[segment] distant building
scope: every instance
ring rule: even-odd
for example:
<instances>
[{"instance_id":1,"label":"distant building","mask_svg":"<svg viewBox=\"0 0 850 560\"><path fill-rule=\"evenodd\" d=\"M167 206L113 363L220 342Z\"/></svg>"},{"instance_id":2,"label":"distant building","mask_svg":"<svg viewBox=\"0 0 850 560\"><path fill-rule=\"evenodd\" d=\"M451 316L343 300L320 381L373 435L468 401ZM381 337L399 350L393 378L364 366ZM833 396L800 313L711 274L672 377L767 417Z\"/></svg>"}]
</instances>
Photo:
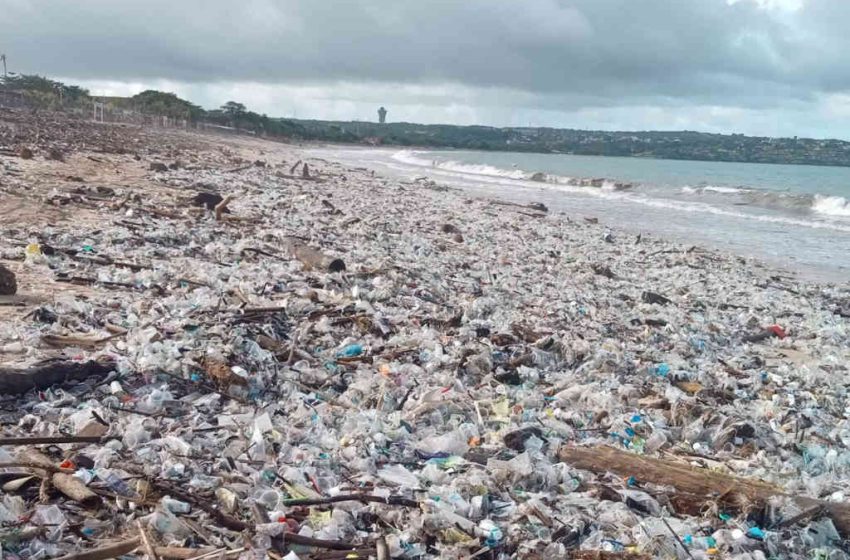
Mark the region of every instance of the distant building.
<instances>
[{"instance_id":1,"label":"distant building","mask_svg":"<svg viewBox=\"0 0 850 560\"><path fill-rule=\"evenodd\" d=\"M386 121L387 110L382 106L378 110L379 123L384 124Z\"/></svg>"}]
</instances>

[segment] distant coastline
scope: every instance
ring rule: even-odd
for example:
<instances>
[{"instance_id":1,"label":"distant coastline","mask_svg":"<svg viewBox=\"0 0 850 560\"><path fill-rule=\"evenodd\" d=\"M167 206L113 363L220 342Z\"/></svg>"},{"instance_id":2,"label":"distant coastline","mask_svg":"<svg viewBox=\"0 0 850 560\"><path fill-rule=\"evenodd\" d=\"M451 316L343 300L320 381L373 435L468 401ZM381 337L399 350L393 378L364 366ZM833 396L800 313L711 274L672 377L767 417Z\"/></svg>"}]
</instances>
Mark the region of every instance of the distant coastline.
<instances>
[{"instance_id":1,"label":"distant coastline","mask_svg":"<svg viewBox=\"0 0 850 560\"><path fill-rule=\"evenodd\" d=\"M400 122L383 124L361 121L335 121L292 119L279 119L292 123L304 139L342 143L409 147L537 153L558 153L574 155L627 157L658 159L850 167L850 142L834 139L756 137L739 134L719 134L689 131L603 131L526 127L503 127L444 125L427 125Z\"/></svg>"}]
</instances>

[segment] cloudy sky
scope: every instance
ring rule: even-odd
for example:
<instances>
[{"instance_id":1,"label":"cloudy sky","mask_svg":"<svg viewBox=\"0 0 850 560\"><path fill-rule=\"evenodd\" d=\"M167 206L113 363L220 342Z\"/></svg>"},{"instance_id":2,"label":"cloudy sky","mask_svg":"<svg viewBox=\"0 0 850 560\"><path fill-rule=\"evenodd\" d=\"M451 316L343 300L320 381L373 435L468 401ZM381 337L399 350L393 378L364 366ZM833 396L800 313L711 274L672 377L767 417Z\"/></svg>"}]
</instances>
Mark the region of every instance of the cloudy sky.
<instances>
[{"instance_id":1,"label":"cloudy sky","mask_svg":"<svg viewBox=\"0 0 850 560\"><path fill-rule=\"evenodd\" d=\"M152 88L169 90L211 109L233 98L271 116L338 119L374 119L377 106L386 105L390 119L419 122L615 129L683 129L754 134L850 138L850 0L239 0L0 0L0 16L4 22L0 45L12 71L43 74L89 87L94 93L120 95Z\"/></svg>"}]
</instances>

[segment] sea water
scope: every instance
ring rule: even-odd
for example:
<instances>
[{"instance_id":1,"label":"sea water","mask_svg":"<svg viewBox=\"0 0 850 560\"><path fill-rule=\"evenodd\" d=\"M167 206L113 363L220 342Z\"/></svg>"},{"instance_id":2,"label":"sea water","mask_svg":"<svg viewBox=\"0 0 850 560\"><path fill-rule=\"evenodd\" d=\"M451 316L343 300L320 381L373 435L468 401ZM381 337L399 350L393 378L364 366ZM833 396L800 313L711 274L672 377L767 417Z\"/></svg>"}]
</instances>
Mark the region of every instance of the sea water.
<instances>
[{"instance_id":1,"label":"sea water","mask_svg":"<svg viewBox=\"0 0 850 560\"><path fill-rule=\"evenodd\" d=\"M336 147L317 150L325 157L374 168L378 171L406 179L426 177L446 186L462 189L474 195L496 197L517 202L543 202L552 210L578 218L594 217L626 234L645 233L758 258L776 267L797 272L810 279L838 282L850 282L850 168L838 167L738 163L503 152L406 150L388 148L354 149Z\"/></svg>"}]
</instances>

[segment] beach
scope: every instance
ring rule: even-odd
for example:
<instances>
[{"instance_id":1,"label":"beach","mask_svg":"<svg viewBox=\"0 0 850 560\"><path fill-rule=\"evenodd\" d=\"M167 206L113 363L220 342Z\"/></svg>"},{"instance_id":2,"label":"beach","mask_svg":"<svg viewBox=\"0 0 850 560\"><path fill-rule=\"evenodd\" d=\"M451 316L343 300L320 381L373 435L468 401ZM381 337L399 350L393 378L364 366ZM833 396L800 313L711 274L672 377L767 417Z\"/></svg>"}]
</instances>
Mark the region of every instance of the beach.
<instances>
[{"instance_id":1,"label":"beach","mask_svg":"<svg viewBox=\"0 0 850 560\"><path fill-rule=\"evenodd\" d=\"M48 158L20 121L0 157L0 262L17 276L17 295L0 296L0 373L32 368L48 357L71 363L105 359L114 364L106 377L53 384L2 398L2 437L98 435L103 441L62 443L38 451L82 481L95 496L85 509L53 486L18 529L41 528L18 546L60 555L138 537L137 519L158 546L234 551L234 557L278 552L289 534L303 557L324 558L328 548L375 556L457 558L505 552L522 558L581 557L580 551L629 552L636 558L803 557L814 548L842 556L841 541L850 535L847 375L850 286L815 282L752 258L638 232L603 212L573 213L546 200L470 190L430 177L400 178L346 156L342 162L318 156L319 146L298 146L246 137L99 125L88 140L55 140L63 161ZM691 468L765 485L737 497L738 479L722 479L683 506L677 480L625 467L601 451L599 463L571 458L577 450L611 450ZM20 465L2 471L3 482L35 476L2 499L0 519L20 519L49 475ZM0 462L10 463L35 445L0 445ZM218 195L212 206L193 203L198 192ZM35 148L32 160L15 154L24 143ZM81 524L92 529L85 540L68 528Z\"/></svg>"}]
</instances>

